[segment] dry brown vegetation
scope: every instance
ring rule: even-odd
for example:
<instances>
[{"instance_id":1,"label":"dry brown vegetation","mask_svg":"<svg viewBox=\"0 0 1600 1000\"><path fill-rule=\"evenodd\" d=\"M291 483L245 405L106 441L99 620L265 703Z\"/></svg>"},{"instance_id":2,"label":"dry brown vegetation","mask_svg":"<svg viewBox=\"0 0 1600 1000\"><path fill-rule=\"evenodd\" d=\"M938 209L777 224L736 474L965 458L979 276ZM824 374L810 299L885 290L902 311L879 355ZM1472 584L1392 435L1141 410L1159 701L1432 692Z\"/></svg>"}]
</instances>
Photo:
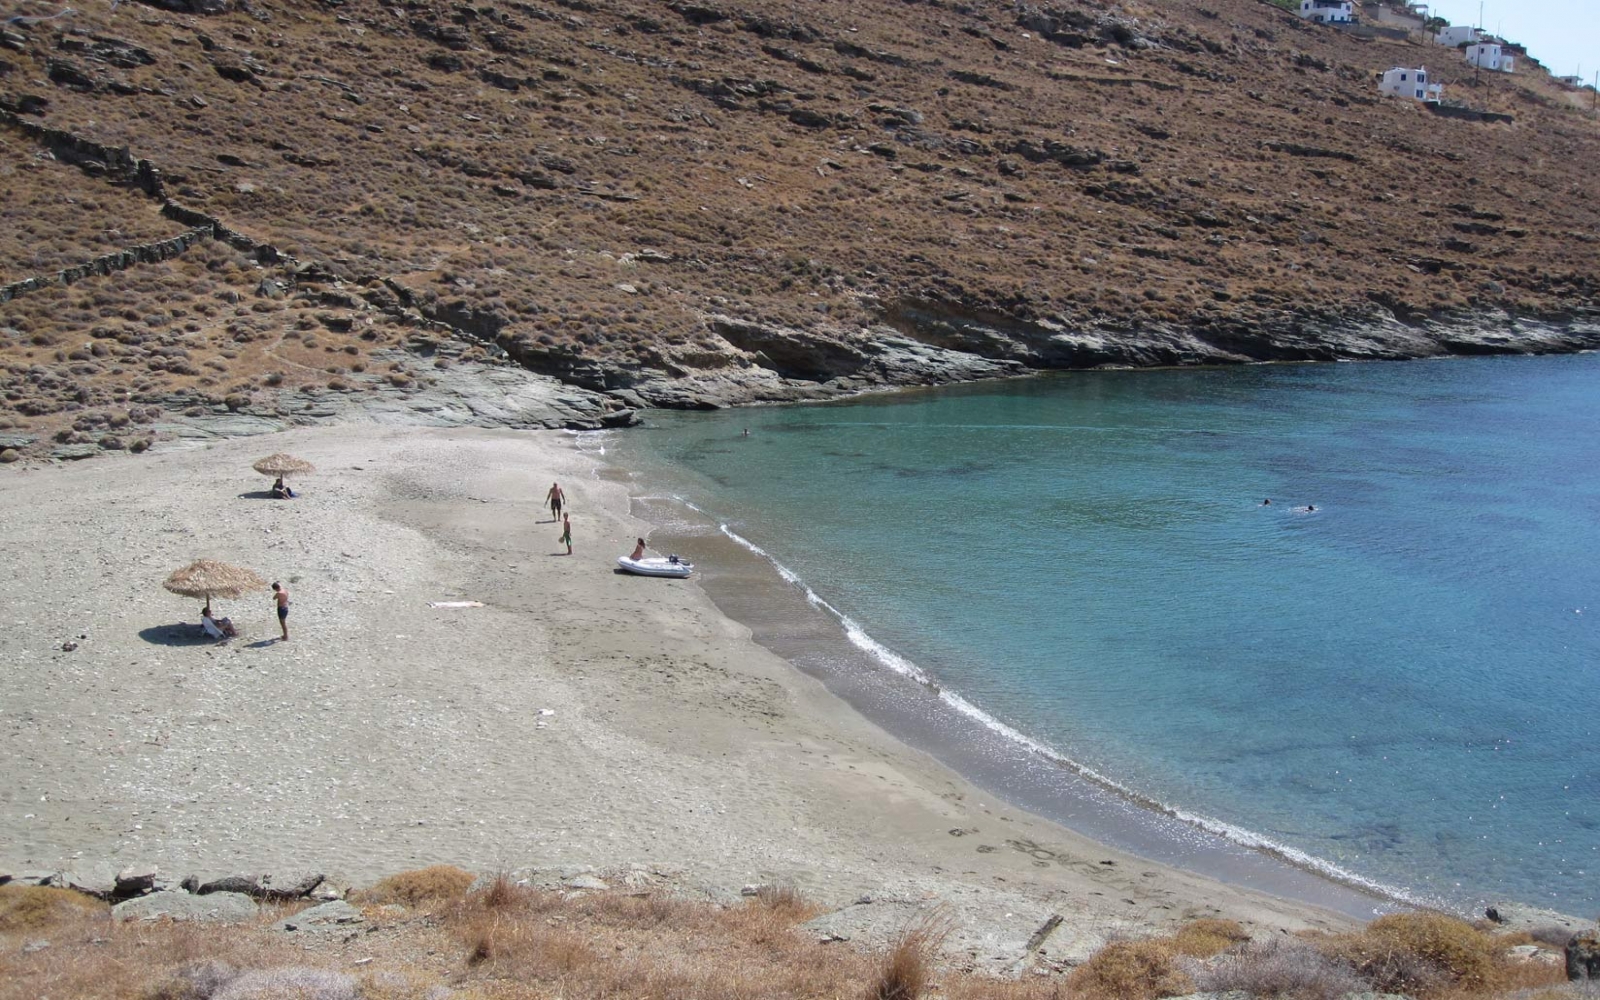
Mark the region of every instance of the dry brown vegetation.
<instances>
[{"instance_id":1,"label":"dry brown vegetation","mask_svg":"<svg viewBox=\"0 0 1600 1000\"><path fill-rule=\"evenodd\" d=\"M1173 325L1227 349L1267 323L1305 335L1287 354L1320 357L1315 324L1380 315L1435 316L1489 309L1560 319L1590 310L1600 289L1600 183L1588 166L1600 151L1600 128L1533 62L1515 76L1474 78L1456 53L1403 41L1356 39L1252 0L998 2L783 0L674 4L650 0L574 0L465 7L425 2L274 0L202 16L138 5L95 5L57 22L21 25L0 96L37 120L147 157L164 172L169 196L337 276L394 276L435 314L506 337L526 364L563 375L598 361L607 386L762 361L708 328L708 313L836 334L885 320L919 336L921 307L1004 322L1114 331ZM93 256L107 231L141 232L137 192L108 185L70 222L29 139L9 132L0 153L13 205L49 238L18 233L4 253L18 262ZM1454 98L1517 117L1513 125L1451 121L1375 93L1375 72L1424 62ZM78 305L54 324L62 337L79 341L100 317ZM1025 358L1043 364L1095 363L1094 355Z\"/></svg>"},{"instance_id":2,"label":"dry brown vegetation","mask_svg":"<svg viewBox=\"0 0 1600 1000\"><path fill-rule=\"evenodd\" d=\"M473 874L455 866L438 865L388 877L358 895L357 902L374 904L398 904L412 907L458 900L465 896L475 880ZM485 901L496 899L505 889L502 880L497 880L490 893L484 897Z\"/></svg>"},{"instance_id":3,"label":"dry brown vegetation","mask_svg":"<svg viewBox=\"0 0 1600 1000\"><path fill-rule=\"evenodd\" d=\"M124 248L177 235L187 227L160 216L159 205L135 192L116 187L56 160L26 155L0 158L0 284L69 267ZM26 140L7 136L6 146L17 152L38 152L15 149Z\"/></svg>"},{"instance_id":4,"label":"dry brown vegetation","mask_svg":"<svg viewBox=\"0 0 1600 1000\"><path fill-rule=\"evenodd\" d=\"M106 442L105 447L140 449L152 439L150 424L193 408L244 410L265 404L268 389L307 387L337 392L355 387L352 375L371 371L398 386L412 385L427 360L376 362L374 352L399 348L419 334L359 298L310 281L293 282L219 241L204 241L178 257L66 285L54 285L5 303L0 326L0 434L11 428L39 436L44 445ZM271 298L259 293L264 281L285 290Z\"/></svg>"},{"instance_id":5,"label":"dry brown vegetation","mask_svg":"<svg viewBox=\"0 0 1600 1000\"><path fill-rule=\"evenodd\" d=\"M743 1000L750 997L899 1000L937 995L962 1000L1140 1000L1205 989L1246 989L1259 996L1319 1000L1354 990L1387 989L1430 1000L1472 1000L1559 984L1560 969L1512 963L1506 952L1512 941L1437 914L1384 917L1362 932L1343 935L1303 935L1250 943L1232 921L1194 920L1164 937L1113 943L1067 977L1029 974L1018 980L1001 980L951 969L938 956L948 925L938 915L913 925L880 954L819 939L799 926L820 910L789 889L770 890L731 906L649 892L540 890L502 876L468 892L463 870L441 866L391 877L360 896L368 923L325 933L271 931L266 924L289 911L274 909L253 926L221 927L168 922L114 924L105 905L60 890L0 888L0 998L64 996L113 1000L206 1000L259 995L376 1000L421 1000L442 985L464 1000L697 997L703 1000Z\"/></svg>"}]
</instances>

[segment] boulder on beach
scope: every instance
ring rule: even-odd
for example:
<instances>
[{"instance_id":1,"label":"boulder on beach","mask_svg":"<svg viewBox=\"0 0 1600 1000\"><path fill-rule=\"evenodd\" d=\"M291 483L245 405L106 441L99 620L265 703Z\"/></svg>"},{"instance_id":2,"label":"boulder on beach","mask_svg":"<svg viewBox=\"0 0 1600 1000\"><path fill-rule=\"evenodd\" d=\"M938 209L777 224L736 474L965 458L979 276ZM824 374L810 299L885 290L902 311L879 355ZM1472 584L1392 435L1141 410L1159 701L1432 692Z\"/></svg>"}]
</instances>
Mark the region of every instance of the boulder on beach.
<instances>
[{"instance_id":1,"label":"boulder on beach","mask_svg":"<svg viewBox=\"0 0 1600 1000\"><path fill-rule=\"evenodd\" d=\"M250 897L238 893L220 892L199 896L180 891L160 891L118 904L111 911L116 920L154 920L164 917L177 921L189 921L215 923L237 923L255 919L260 909Z\"/></svg>"}]
</instances>

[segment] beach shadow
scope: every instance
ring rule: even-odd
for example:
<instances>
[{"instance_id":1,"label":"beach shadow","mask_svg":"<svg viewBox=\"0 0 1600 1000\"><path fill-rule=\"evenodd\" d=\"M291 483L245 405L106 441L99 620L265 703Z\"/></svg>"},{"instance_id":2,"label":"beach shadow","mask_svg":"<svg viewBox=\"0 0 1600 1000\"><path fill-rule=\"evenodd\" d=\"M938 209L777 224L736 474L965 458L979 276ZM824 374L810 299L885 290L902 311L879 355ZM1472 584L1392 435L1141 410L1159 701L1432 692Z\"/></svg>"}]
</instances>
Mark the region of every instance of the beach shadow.
<instances>
[{"instance_id":1,"label":"beach shadow","mask_svg":"<svg viewBox=\"0 0 1600 1000\"><path fill-rule=\"evenodd\" d=\"M274 645L280 641L278 637L274 637L256 641L248 644L245 648L254 649L264 648Z\"/></svg>"},{"instance_id":2,"label":"beach shadow","mask_svg":"<svg viewBox=\"0 0 1600 1000\"><path fill-rule=\"evenodd\" d=\"M176 647L210 645L215 645L218 641L206 635L199 624L183 623L175 623L166 625L154 626L140 630L138 634L140 638L149 643Z\"/></svg>"},{"instance_id":3,"label":"beach shadow","mask_svg":"<svg viewBox=\"0 0 1600 1000\"><path fill-rule=\"evenodd\" d=\"M257 491L251 491L239 494L238 497L242 499L276 499L269 490L259 490Z\"/></svg>"}]
</instances>

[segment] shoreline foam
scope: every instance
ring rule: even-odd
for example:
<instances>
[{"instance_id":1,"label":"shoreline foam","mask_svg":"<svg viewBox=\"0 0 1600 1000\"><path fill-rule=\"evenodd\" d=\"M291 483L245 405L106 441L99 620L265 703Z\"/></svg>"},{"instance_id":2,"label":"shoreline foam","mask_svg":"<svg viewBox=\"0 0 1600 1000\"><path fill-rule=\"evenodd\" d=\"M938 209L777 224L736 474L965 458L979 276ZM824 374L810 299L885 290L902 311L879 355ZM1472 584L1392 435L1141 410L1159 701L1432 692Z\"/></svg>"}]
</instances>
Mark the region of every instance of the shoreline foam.
<instances>
[{"instance_id":1,"label":"shoreline foam","mask_svg":"<svg viewBox=\"0 0 1600 1000\"><path fill-rule=\"evenodd\" d=\"M1043 761L1097 787L1142 811L1174 820L1198 834L1214 838L1309 875L1323 885L1300 885L1300 893L1282 887L1276 891L1311 905L1330 907L1364 919L1400 906L1451 909L1447 905L1371 879L1244 828L1168 805L1077 761L1000 720L936 680L919 665L877 641L864 626L821 596L797 573L759 545L686 498L675 494L633 496L635 502L656 501L680 505L713 523L719 534L766 564L811 607L836 622L842 638L879 666L931 693L952 712ZM1238 865L1196 864L1192 854L1187 863L1167 850L1152 859L1181 865L1206 876L1229 880L1230 876L1241 886L1260 888L1259 880L1284 886L1284 881L1253 870L1243 879ZM941 753L941 732L907 742L927 751L981 786L997 790ZM823 683L876 723L885 721L873 709L837 689L837 679L822 674ZM1137 850L1136 840L1106 836L1107 830L1085 831L1069 822L1066 826L1114 846ZM1016 804L1059 822L1059 815L1032 802ZM1188 839L1167 831L1158 841ZM723 606L714 586L707 589L714 603ZM759 632L759 624L731 615L738 620ZM1208 854L1207 848L1189 845L1189 850Z\"/></svg>"}]
</instances>

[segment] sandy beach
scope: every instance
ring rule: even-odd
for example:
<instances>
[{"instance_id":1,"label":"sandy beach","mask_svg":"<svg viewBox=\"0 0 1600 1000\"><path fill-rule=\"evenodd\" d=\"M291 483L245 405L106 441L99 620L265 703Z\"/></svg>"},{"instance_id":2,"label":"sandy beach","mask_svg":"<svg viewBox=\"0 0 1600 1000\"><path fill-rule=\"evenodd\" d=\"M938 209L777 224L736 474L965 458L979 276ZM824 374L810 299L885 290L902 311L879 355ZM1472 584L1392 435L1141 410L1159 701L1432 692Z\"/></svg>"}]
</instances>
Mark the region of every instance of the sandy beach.
<instances>
[{"instance_id":1,"label":"sandy beach","mask_svg":"<svg viewBox=\"0 0 1600 1000\"><path fill-rule=\"evenodd\" d=\"M629 490L565 434L347 425L67 466L0 470L1 540L12 575L0 604L0 658L6 673L0 710L0 866L16 871L152 863L171 876L317 869L355 882L442 861L485 872L615 871L689 892L736 896L744 885L787 881L829 907L868 897L906 907L945 902L962 920L951 947L1003 964L1053 912L1066 920L1050 941L1054 955L1086 954L1116 932L1162 929L1190 916L1228 915L1261 932L1350 925L1350 918L1121 854L1011 806L888 735L723 615L696 583L620 576L613 561L650 527L630 516ZM171 571L201 556L225 560L290 586L292 641L280 642L268 592L216 604L243 633L222 646L199 639L198 604L161 589ZM297 501L267 501L251 460L285 450L316 463ZM566 488L576 550L568 557L542 500L553 480ZM482 602L482 607L431 608L429 602Z\"/></svg>"}]
</instances>

